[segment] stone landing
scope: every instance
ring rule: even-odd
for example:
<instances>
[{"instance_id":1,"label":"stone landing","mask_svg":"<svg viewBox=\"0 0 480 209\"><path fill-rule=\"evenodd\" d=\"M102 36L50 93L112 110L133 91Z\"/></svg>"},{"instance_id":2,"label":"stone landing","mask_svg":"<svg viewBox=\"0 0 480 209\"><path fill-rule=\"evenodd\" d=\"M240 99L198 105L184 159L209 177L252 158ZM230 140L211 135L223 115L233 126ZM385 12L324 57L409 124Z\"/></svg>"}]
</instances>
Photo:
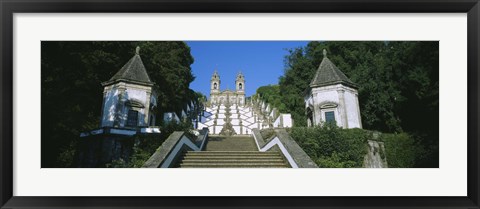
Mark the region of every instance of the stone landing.
<instances>
[{"instance_id":1,"label":"stone landing","mask_svg":"<svg viewBox=\"0 0 480 209\"><path fill-rule=\"evenodd\" d=\"M205 149L205 151L258 151L258 149L253 138L254 137L246 136L240 136L236 135L238 136L210 136L208 139Z\"/></svg>"}]
</instances>

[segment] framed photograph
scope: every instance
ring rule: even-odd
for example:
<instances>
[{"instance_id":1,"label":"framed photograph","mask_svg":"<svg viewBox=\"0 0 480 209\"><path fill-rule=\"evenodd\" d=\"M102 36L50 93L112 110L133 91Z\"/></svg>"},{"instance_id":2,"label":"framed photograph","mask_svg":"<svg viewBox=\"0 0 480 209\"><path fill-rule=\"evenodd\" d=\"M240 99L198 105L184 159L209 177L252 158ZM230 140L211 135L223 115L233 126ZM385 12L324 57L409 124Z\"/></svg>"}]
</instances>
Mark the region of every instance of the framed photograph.
<instances>
[{"instance_id":1,"label":"framed photograph","mask_svg":"<svg viewBox=\"0 0 480 209\"><path fill-rule=\"evenodd\" d=\"M1 208L281 208L479 208L478 104L479 76L479 0L453 1L312 1L152 1L41 1L1 1L2 21L1 91L0 198Z\"/></svg>"}]
</instances>

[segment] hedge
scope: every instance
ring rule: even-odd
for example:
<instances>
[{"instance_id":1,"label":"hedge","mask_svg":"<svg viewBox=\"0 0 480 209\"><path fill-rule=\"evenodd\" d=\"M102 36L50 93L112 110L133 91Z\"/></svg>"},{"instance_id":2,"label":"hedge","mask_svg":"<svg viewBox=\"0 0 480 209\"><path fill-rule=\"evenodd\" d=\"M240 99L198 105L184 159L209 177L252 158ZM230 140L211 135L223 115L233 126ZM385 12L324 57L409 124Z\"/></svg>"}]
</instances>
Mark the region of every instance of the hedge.
<instances>
[{"instance_id":1,"label":"hedge","mask_svg":"<svg viewBox=\"0 0 480 209\"><path fill-rule=\"evenodd\" d=\"M294 127L290 129L290 135L317 164L319 167L334 168L358 168L363 167L363 160L368 151L368 140L384 141L388 165L390 167L395 167L406 168L415 166L415 159L422 151L411 136L405 133L395 134L386 134L382 133L376 134L372 131L361 129L343 129L331 124L325 124L324 126L308 127Z\"/></svg>"}]
</instances>

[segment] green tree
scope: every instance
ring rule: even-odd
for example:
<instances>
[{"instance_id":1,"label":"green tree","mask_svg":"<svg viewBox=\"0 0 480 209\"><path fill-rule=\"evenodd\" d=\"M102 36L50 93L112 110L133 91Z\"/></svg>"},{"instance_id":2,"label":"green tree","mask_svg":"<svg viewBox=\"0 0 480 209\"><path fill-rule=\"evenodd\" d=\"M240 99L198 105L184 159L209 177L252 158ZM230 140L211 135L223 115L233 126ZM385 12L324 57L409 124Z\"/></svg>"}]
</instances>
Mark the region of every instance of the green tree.
<instances>
[{"instance_id":1,"label":"green tree","mask_svg":"<svg viewBox=\"0 0 480 209\"><path fill-rule=\"evenodd\" d=\"M277 108L280 112L288 112L288 111L283 101L282 102L282 97L280 93L280 89L279 85L270 85L266 86L262 86L257 89L256 94L259 95L262 100Z\"/></svg>"},{"instance_id":2,"label":"green tree","mask_svg":"<svg viewBox=\"0 0 480 209\"><path fill-rule=\"evenodd\" d=\"M160 90L159 95L160 109L168 112L172 111L179 112L186 102L192 99L194 95L189 88L189 85L195 78L191 71L190 65L194 62L194 60L190 53L190 48L183 42L139 42L134 44L138 44L141 48L141 56L150 77L156 84Z\"/></svg>"},{"instance_id":3,"label":"green tree","mask_svg":"<svg viewBox=\"0 0 480 209\"><path fill-rule=\"evenodd\" d=\"M290 54L285 59L285 74L279 78L279 84L281 99L284 103L287 110L292 113L296 126L306 126L304 99L305 92L323 57L323 49L328 50L328 58L354 82L358 84L359 102L361 112L363 128L390 133L408 132L416 138L416 146L420 147L416 166L423 167L438 167L439 97L439 88L438 84L439 76L439 69L438 42L425 42L410 41L394 42L369 41L365 42L311 42L305 47L290 50Z\"/></svg>"},{"instance_id":4,"label":"green tree","mask_svg":"<svg viewBox=\"0 0 480 209\"><path fill-rule=\"evenodd\" d=\"M312 62L312 60L305 56L305 49L300 48L290 50L290 55L286 56L285 61L285 66L284 75L279 78L280 92L286 109L289 110L292 115L292 117L295 122L295 126L306 126L306 120L304 106L304 95L307 88L315 72L315 68Z\"/></svg>"},{"instance_id":5,"label":"green tree","mask_svg":"<svg viewBox=\"0 0 480 209\"><path fill-rule=\"evenodd\" d=\"M187 101L194 99L189 86L194 79L190 66L194 60L190 53L190 48L183 42L150 42L102 41L42 41L41 46L41 108L42 120L41 146L42 154L41 159L42 167L69 167L74 166L74 159L76 146L79 134L83 131L98 127L102 104L103 90L101 83L108 80L134 55L136 45L141 47L140 54L151 79L158 86L160 106L160 112L157 116L157 121L161 121L162 112L166 111L177 110Z\"/></svg>"}]
</instances>

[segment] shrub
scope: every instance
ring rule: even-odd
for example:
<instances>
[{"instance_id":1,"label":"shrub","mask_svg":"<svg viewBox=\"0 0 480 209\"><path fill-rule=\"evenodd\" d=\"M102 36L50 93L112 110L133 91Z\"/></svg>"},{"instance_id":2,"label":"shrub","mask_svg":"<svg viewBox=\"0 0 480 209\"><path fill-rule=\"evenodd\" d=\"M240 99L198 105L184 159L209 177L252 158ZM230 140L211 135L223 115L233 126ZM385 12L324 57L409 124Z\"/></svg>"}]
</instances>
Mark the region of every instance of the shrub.
<instances>
[{"instance_id":1,"label":"shrub","mask_svg":"<svg viewBox=\"0 0 480 209\"><path fill-rule=\"evenodd\" d=\"M422 151L421 146L416 145L414 138L406 133L401 133L397 134L381 134L378 140L384 142L385 146L386 154L387 158L388 166L392 168L404 168L415 167L415 158L419 156Z\"/></svg>"},{"instance_id":2,"label":"shrub","mask_svg":"<svg viewBox=\"0 0 480 209\"><path fill-rule=\"evenodd\" d=\"M187 136L191 139L195 137L192 131L192 126L191 122L184 122L180 123L169 123L164 126L161 130L161 134L139 134L134 136L134 144L131 156L129 156L128 160L121 159L112 161L111 163L106 164L106 167L121 168L137 168L142 167L144 163L148 160L163 143L174 131L184 131Z\"/></svg>"},{"instance_id":3,"label":"shrub","mask_svg":"<svg viewBox=\"0 0 480 209\"><path fill-rule=\"evenodd\" d=\"M364 157L367 152L367 141L370 137L367 131L360 129L342 129L333 124L326 124L323 126L319 126L310 128L304 127L294 127L290 130L291 136L314 161L321 167L362 167Z\"/></svg>"},{"instance_id":4,"label":"shrub","mask_svg":"<svg viewBox=\"0 0 480 209\"><path fill-rule=\"evenodd\" d=\"M326 124L322 126L310 127L294 127L290 129L290 135L309 156L316 162L319 167L336 168L342 168L363 167L363 160L368 151L368 140L372 140L383 141L385 145L385 153L380 149L380 154L383 158L386 154L388 166L396 168L404 168L415 167L416 158L421 158L425 152L421 145L416 142L414 137L406 133L390 134L379 134L378 139L374 139L372 131L361 129L343 129L338 127L334 124Z\"/></svg>"},{"instance_id":5,"label":"shrub","mask_svg":"<svg viewBox=\"0 0 480 209\"><path fill-rule=\"evenodd\" d=\"M268 128L270 129L264 129L260 130L261 136L262 134L262 138L266 141L267 141L275 136L275 132L273 128Z\"/></svg>"},{"instance_id":6,"label":"shrub","mask_svg":"<svg viewBox=\"0 0 480 209\"><path fill-rule=\"evenodd\" d=\"M166 134L162 133L160 134L138 135L135 138L135 144L133 148L133 152L131 156L127 167L131 167L138 168L143 166L143 165L157 149L167 139L170 134L164 133Z\"/></svg>"}]
</instances>

